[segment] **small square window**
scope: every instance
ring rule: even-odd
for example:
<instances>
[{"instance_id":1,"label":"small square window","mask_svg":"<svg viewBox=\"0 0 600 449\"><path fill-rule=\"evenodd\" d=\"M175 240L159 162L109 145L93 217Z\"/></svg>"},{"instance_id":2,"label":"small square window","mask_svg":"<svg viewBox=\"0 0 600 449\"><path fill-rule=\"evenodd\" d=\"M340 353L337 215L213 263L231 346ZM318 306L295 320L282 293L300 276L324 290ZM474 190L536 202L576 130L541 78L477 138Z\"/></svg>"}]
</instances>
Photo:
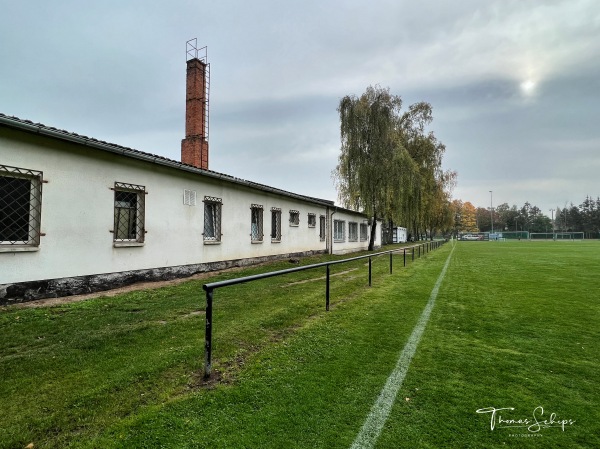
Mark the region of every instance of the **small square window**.
<instances>
[{"instance_id":1,"label":"small square window","mask_svg":"<svg viewBox=\"0 0 600 449\"><path fill-rule=\"evenodd\" d=\"M186 190L188 189L184 190L183 203L185 205L192 206L196 206L197 200L197 192L194 190Z\"/></svg>"},{"instance_id":2,"label":"small square window","mask_svg":"<svg viewBox=\"0 0 600 449\"><path fill-rule=\"evenodd\" d=\"M300 215L299 211L295 210L290 210L289 213L290 214L289 217L290 226L299 226L300 219Z\"/></svg>"}]
</instances>

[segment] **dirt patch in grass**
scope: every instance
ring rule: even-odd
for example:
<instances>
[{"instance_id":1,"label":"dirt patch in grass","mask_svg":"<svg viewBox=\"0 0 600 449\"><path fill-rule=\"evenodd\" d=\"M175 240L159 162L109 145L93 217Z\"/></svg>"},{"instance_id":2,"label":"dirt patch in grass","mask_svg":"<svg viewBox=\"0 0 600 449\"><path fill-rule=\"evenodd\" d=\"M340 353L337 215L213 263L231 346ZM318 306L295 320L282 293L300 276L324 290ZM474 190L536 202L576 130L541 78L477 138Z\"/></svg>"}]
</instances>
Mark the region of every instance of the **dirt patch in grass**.
<instances>
[{"instance_id":1,"label":"dirt patch in grass","mask_svg":"<svg viewBox=\"0 0 600 449\"><path fill-rule=\"evenodd\" d=\"M321 277L312 278L300 281L293 282L282 285L281 288L289 287L290 286L295 285L302 284L315 281L324 280L326 279L326 276L319 276ZM332 274L330 274L330 277L333 277L343 275L357 270L357 268L353 268L348 270Z\"/></svg>"}]
</instances>

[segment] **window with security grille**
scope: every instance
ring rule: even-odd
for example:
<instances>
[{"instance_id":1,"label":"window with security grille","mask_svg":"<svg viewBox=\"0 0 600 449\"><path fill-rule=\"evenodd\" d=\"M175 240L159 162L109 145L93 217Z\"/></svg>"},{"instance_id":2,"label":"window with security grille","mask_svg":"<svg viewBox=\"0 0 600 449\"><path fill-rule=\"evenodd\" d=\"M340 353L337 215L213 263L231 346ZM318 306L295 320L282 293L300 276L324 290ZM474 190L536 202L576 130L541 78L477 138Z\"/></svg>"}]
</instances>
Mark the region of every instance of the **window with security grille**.
<instances>
[{"instance_id":1,"label":"window with security grille","mask_svg":"<svg viewBox=\"0 0 600 449\"><path fill-rule=\"evenodd\" d=\"M42 176L42 172L8 166L0 165L0 245L39 246L41 233Z\"/></svg>"},{"instance_id":2,"label":"window with security grille","mask_svg":"<svg viewBox=\"0 0 600 449\"><path fill-rule=\"evenodd\" d=\"M263 242L263 206L261 205L251 204L251 242Z\"/></svg>"},{"instance_id":3,"label":"window with security grille","mask_svg":"<svg viewBox=\"0 0 600 449\"><path fill-rule=\"evenodd\" d=\"M326 237L326 223L325 216L321 215L319 218L319 236L321 241L325 241Z\"/></svg>"},{"instance_id":4,"label":"window with security grille","mask_svg":"<svg viewBox=\"0 0 600 449\"><path fill-rule=\"evenodd\" d=\"M277 208L271 208L271 239L273 242L277 242L281 241L281 209Z\"/></svg>"},{"instance_id":5,"label":"window with security grille","mask_svg":"<svg viewBox=\"0 0 600 449\"><path fill-rule=\"evenodd\" d=\"M361 223L360 226L360 241L366 241L368 237L368 228L366 223Z\"/></svg>"},{"instance_id":6,"label":"window with security grille","mask_svg":"<svg viewBox=\"0 0 600 449\"><path fill-rule=\"evenodd\" d=\"M299 211L295 210L290 210L289 213L290 214L289 218L290 226L299 226L300 219L300 215Z\"/></svg>"},{"instance_id":7,"label":"window with security grille","mask_svg":"<svg viewBox=\"0 0 600 449\"><path fill-rule=\"evenodd\" d=\"M348 229L348 240L353 242L358 241L358 223L354 222L349 222Z\"/></svg>"},{"instance_id":8,"label":"window with security grille","mask_svg":"<svg viewBox=\"0 0 600 449\"><path fill-rule=\"evenodd\" d=\"M113 240L117 243L133 242L138 243L143 243L145 238L145 186L116 182L114 189L114 219Z\"/></svg>"},{"instance_id":9,"label":"window with security grille","mask_svg":"<svg viewBox=\"0 0 600 449\"><path fill-rule=\"evenodd\" d=\"M309 228L313 228L316 227L316 215L313 213L309 213L308 216L308 226Z\"/></svg>"},{"instance_id":10,"label":"window with security grille","mask_svg":"<svg viewBox=\"0 0 600 449\"><path fill-rule=\"evenodd\" d=\"M218 198L204 196L204 227L203 238L205 242L221 242L221 222L222 200Z\"/></svg>"},{"instance_id":11,"label":"window with security grille","mask_svg":"<svg viewBox=\"0 0 600 449\"><path fill-rule=\"evenodd\" d=\"M339 220L334 220L334 242L344 242L345 240L345 221Z\"/></svg>"}]
</instances>

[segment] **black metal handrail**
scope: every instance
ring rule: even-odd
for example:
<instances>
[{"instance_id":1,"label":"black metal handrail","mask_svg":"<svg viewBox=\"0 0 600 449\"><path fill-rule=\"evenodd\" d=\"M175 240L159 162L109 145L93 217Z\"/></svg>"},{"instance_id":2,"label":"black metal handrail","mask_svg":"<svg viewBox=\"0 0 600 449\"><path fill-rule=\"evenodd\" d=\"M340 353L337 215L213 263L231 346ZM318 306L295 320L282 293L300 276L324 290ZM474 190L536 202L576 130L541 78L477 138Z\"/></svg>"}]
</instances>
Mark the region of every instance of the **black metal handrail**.
<instances>
[{"instance_id":1,"label":"black metal handrail","mask_svg":"<svg viewBox=\"0 0 600 449\"><path fill-rule=\"evenodd\" d=\"M393 260L393 253L403 252L404 260L404 266L406 266L406 249L412 250L412 259L414 262L415 254L415 248L418 248L418 257L432 250L440 247L446 241L431 241L407 247L400 248L344 259L330 261L259 274L204 284L203 287L206 293L205 328L205 353L204 376L206 378L210 377L212 366L212 324L213 292L215 289L292 273L326 266L326 311L329 311L330 299L330 266L368 258L369 260L369 286L372 286L372 258L386 254L390 255L390 274L392 274Z\"/></svg>"}]
</instances>

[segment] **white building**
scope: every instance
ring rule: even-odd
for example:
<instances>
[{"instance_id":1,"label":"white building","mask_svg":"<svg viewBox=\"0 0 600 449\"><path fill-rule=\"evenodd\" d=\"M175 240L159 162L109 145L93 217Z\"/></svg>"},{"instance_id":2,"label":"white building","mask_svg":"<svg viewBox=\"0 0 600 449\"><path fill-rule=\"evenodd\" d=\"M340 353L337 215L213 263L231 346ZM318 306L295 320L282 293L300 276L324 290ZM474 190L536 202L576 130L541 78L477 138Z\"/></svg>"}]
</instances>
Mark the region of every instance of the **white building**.
<instances>
[{"instance_id":1,"label":"white building","mask_svg":"<svg viewBox=\"0 0 600 449\"><path fill-rule=\"evenodd\" d=\"M403 227L396 227L392 228L392 242L395 243L406 243L407 241L407 228Z\"/></svg>"},{"instance_id":2,"label":"white building","mask_svg":"<svg viewBox=\"0 0 600 449\"><path fill-rule=\"evenodd\" d=\"M186 276L199 272L315 253L339 253L367 249L370 232L367 216L337 207L332 202L289 192L208 170L208 143L204 137L207 100L199 98L200 109L190 108L190 71L207 66L195 58L188 62L188 107L186 115L186 138L182 143L182 162L177 161L0 114L0 304L103 290L143 280L158 280ZM199 116L200 126L191 125ZM375 245L380 246L380 232Z\"/></svg>"}]
</instances>

